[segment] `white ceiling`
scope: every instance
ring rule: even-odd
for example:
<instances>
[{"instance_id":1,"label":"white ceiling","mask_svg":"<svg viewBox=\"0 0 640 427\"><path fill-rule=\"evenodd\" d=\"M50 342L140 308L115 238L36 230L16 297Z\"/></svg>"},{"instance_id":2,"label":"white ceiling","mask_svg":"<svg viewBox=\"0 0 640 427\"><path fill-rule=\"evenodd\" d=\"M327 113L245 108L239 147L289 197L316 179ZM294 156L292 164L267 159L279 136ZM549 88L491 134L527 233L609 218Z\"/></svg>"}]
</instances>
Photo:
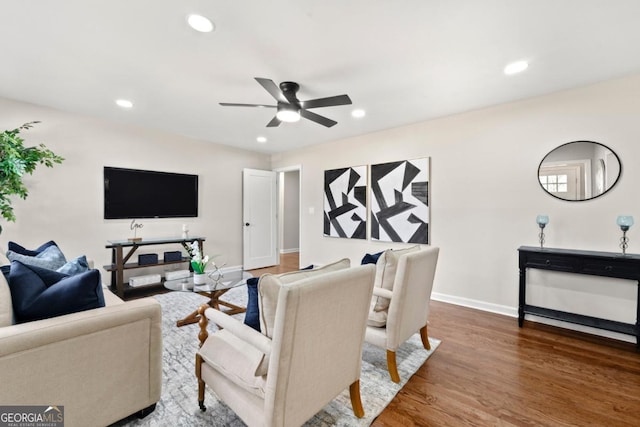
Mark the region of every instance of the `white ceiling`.
<instances>
[{"instance_id":1,"label":"white ceiling","mask_svg":"<svg viewBox=\"0 0 640 427\"><path fill-rule=\"evenodd\" d=\"M149 0L0 0L0 96L98 117L176 133L203 140L266 152L279 152L543 94L640 72L640 0L245 0L241 1ZM301 86L298 96L302 100L348 93L354 105L313 109L339 123L330 129L307 120L266 128L275 110L218 106L219 102L274 104L273 99L253 78L297 81ZM215 32L199 34L186 25L187 14L203 14L215 22ZM501 72L507 63L524 58L530 62L527 72L507 77ZM126 111L113 104L116 98L129 98L136 105ZM366 109L366 117L354 120L350 114L354 108ZM258 135L268 137L266 145L255 142Z\"/></svg>"}]
</instances>

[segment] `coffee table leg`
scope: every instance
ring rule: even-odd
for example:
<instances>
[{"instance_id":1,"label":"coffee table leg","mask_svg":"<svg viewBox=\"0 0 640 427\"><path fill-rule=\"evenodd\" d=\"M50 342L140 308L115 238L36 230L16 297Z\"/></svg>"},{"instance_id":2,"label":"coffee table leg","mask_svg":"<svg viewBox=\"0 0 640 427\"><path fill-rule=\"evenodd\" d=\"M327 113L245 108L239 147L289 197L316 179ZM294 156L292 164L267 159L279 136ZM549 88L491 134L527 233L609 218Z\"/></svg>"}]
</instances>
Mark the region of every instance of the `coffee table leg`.
<instances>
[{"instance_id":1,"label":"coffee table leg","mask_svg":"<svg viewBox=\"0 0 640 427\"><path fill-rule=\"evenodd\" d=\"M198 310L196 310L184 318L176 322L176 326L178 327L182 327L182 326L199 322L200 316L198 312Z\"/></svg>"},{"instance_id":2,"label":"coffee table leg","mask_svg":"<svg viewBox=\"0 0 640 427\"><path fill-rule=\"evenodd\" d=\"M223 312L228 315L232 315L246 312L246 308L221 300L218 298L230 289L223 289L209 292L198 292L199 294L210 298L208 305L213 308ZM200 316L197 309L184 318L176 322L177 328L188 324L198 323ZM228 310L221 310L220 305L228 308Z\"/></svg>"}]
</instances>

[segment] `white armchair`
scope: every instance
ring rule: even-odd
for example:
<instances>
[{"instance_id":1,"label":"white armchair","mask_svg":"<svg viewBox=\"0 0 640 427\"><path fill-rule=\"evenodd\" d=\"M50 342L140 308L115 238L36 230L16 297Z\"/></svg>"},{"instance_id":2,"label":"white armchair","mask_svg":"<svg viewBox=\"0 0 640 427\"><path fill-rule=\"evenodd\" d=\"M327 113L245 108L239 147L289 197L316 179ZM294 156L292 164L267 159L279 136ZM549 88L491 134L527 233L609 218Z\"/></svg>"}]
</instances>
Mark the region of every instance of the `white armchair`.
<instances>
[{"instance_id":1,"label":"white armchair","mask_svg":"<svg viewBox=\"0 0 640 427\"><path fill-rule=\"evenodd\" d=\"M366 329L365 342L387 349L387 365L392 381L398 383L400 379L397 369L396 358L396 352L397 348L419 330L424 348L430 350L427 327L430 299L439 251L438 247L429 247L424 249L403 254L398 258L392 290L381 287L375 287L373 291L374 298L381 297L389 300L385 326L371 326L371 322Z\"/></svg>"},{"instance_id":2,"label":"white armchair","mask_svg":"<svg viewBox=\"0 0 640 427\"><path fill-rule=\"evenodd\" d=\"M372 293L375 269L369 265L309 276L290 283L280 282L275 275L268 280L279 285L273 333L268 337L224 313L205 306L201 307L200 336L201 347L196 357L196 374L199 386L198 397L200 407L204 411L204 392L205 382L248 426L300 426L349 386L353 411L359 418L364 415L359 392L362 350L368 311ZM206 328L209 320L223 328L209 335Z\"/></svg>"}]
</instances>

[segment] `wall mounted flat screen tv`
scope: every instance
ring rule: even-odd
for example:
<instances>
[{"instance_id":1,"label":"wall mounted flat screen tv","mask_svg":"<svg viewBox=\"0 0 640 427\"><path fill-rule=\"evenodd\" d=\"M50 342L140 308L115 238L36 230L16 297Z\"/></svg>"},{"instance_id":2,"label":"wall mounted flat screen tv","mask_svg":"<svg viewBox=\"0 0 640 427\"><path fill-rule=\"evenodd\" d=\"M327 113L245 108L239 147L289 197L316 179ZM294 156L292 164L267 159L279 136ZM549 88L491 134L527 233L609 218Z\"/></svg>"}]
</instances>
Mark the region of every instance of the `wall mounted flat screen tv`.
<instances>
[{"instance_id":1,"label":"wall mounted flat screen tv","mask_svg":"<svg viewBox=\"0 0 640 427\"><path fill-rule=\"evenodd\" d=\"M104 219L166 218L183 217L198 217L198 176L196 175L118 168L114 167L104 167Z\"/></svg>"}]
</instances>

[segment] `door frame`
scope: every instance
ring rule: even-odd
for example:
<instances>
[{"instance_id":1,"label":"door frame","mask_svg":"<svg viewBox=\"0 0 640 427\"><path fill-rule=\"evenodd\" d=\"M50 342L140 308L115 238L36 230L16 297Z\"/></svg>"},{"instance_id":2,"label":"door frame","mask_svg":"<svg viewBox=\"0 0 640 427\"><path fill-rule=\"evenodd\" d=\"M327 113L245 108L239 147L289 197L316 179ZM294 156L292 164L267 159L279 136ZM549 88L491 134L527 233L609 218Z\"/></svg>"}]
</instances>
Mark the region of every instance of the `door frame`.
<instances>
[{"instance_id":1,"label":"door frame","mask_svg":"<svg viewBox=\"0 0 640 427\"><path fill-rule=\"evenodd\" d=\"M303 191L302 168L301 164L294 165L271 169L272 171L277 173L276 178L276 183L278 190L276 193L277 219L276 224L278 236L278 244L277 257L278 265L280 262L280 253L282 249L281 245L280 236L282 225L283 216L282 205L280 198L280 186L282 185L280 173L298 171L299 173L298 177L299 183L298 214L300 219L298 228L299 242L299 251L301 251L303 245L302 242L302 197Z\"/></svg>"}]
</instances>

